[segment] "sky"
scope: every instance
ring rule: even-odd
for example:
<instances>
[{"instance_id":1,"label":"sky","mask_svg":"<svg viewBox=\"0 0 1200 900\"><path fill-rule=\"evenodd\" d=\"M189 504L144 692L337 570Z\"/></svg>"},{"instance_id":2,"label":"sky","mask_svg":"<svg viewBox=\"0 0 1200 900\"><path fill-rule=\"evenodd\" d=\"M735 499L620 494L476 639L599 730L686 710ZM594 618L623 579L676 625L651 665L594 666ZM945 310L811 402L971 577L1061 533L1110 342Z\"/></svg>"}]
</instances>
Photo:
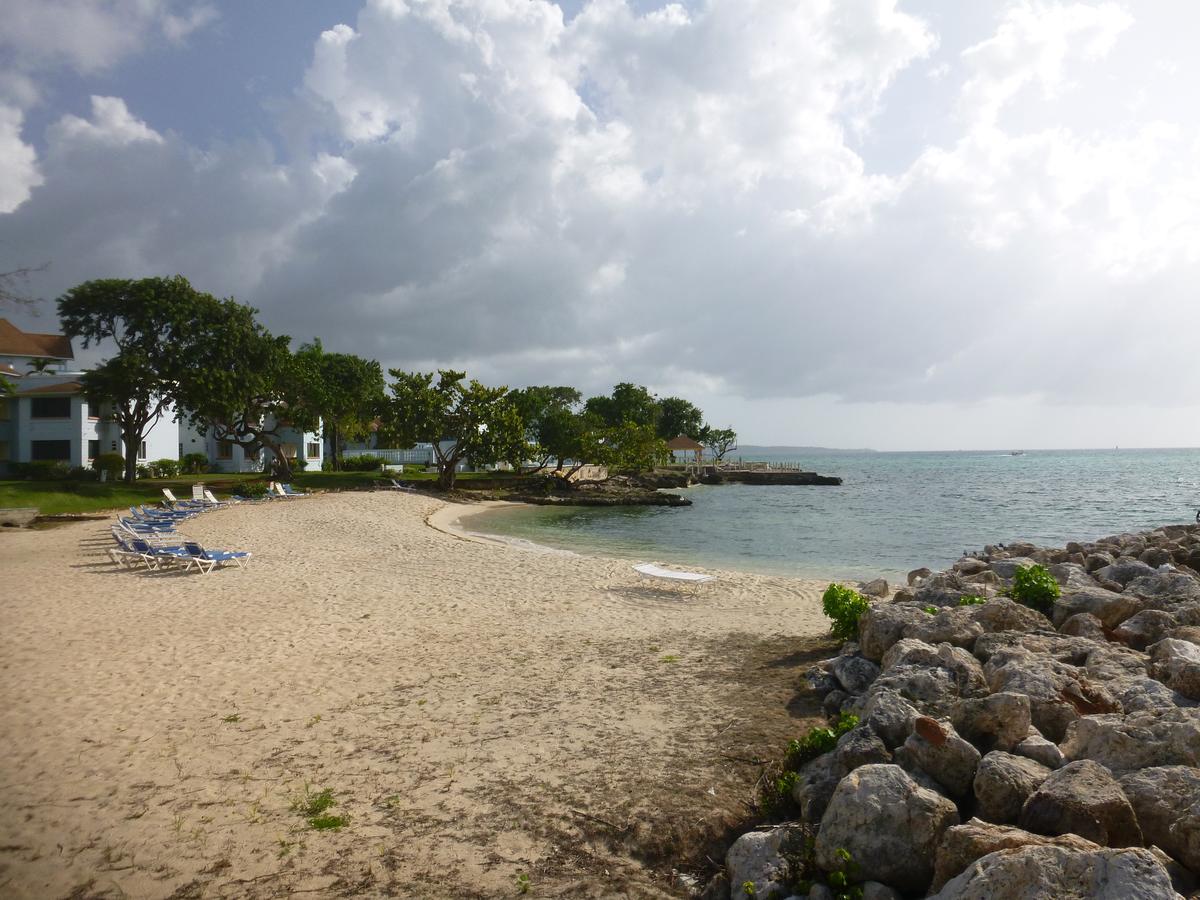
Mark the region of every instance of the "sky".
<instances>
[{"instance_id":1,"label":"sky","mask_svg":"<svg viewBox=\"0 0 1200 900\"><path fill-rule=\"evenodd\" d=\"M1188 44L1200 25L1200 7L1188 0L957 2L938 0L402 0L0 0L0 271L48 264L28 281L42 314L0 312L30 330L54 330L53 298L89 278L185 274L198 289L253 304L270 330L408 370L452 366L492 384L574 384L590 395L627 380L696 401L714 426L734 426L744 443L915 449L1200 446L1200 104L1200 58Z\"/></svg>"}]
</instances>

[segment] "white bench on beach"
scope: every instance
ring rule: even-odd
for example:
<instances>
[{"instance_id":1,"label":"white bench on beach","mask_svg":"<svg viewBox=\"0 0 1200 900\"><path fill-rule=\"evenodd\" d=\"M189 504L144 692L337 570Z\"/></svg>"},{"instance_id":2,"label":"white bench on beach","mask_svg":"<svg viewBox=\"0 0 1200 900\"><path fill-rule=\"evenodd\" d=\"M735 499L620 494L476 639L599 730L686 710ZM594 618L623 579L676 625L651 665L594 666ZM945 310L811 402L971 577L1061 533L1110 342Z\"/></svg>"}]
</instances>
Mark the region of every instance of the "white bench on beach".
<instances>
[{"instance_id":1,"label":"white bench on beach","mask_svg":"<svg viewBox=\"0 0 1200 900\"><path fill-rule=\"evenodd\" d=\"M633 569L643 577L662 580L679 584L686 584L695 586L716 580L715 576L698 573L678 571L664 568L653 563L634 564Z\"/></svg>"}]
</instances>

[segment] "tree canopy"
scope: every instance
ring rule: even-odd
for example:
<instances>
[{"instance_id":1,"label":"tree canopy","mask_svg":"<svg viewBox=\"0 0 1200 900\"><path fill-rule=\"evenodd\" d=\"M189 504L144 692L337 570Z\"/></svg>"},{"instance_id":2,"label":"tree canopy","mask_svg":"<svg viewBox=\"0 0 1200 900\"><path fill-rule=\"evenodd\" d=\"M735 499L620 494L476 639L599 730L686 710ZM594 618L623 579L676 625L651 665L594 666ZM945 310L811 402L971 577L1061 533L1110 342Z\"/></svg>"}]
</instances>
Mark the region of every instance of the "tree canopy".
<instances>
[{"instance_id":1,"label":"tree canopy","mask_svg":"<svg viewBox=\"0 0 1200 900\"><path fill-rule=\"evenodd\" d=\"M366 439L383 410L385 399L385 383L380 363L350 354L325 352L319 339L315 337L312 342L301 345L295 356L296 375L305 394L305 402L323 422L325 432L330 438L330 466L340 471L343 440Z\"/></svg>"},{"instance_id":2,"label":"tree canopy","mask_svg":"<svg viewBox=\"0 0 1200 900\"><path fill-rule=\"evenodd\" d=\"M468 457L478 466L521 457L526 447L524 424L505 387L489 388L474 379L466 383L466 373L452 370L440 370L435 374L390 369L389 374L394 380L390 387L392 394L384 416L386 432L405 447L421 442L433 445L442 490L453 489L458 464Z\"/></svg>"}]
</instances>

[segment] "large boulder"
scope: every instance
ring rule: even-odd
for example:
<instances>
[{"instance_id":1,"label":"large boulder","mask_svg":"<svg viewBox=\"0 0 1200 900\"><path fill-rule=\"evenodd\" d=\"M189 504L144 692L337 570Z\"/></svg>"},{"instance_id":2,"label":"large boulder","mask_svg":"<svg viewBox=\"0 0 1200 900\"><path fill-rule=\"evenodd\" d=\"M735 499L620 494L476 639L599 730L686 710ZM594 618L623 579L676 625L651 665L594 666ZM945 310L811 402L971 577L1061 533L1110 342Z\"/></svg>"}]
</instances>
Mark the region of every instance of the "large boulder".
<instances>
[{"instance_id":1,"label":"large boulder","mask_svg":"<svg viewBox=\"0 0 1200 900\"><path fill-rule=\"evenodd\" d=\"M1071 724L1060 747L1069 760L1093 759L1119 775L1148 767L1181 765L1200 766L1200 708L1168 708L1150 710L1124 715L1111 714L1085 716Z\"/></svg>"},{"instance_id":2,"label":"large boulder","mask_svg":"<svg viewBox=\"0 0 1200 900\"><path fill-rule=\"evenodd\" d=\"M1028 632L1052 628L1049 619L1039 612L1007 598L995 598L979 606L968 607L971 619L977 623L988 633L1009 631Z\"/></svg>"},{"instance_id":3,"label":"large boulder","mask_svg":"<svg viewBox=\"0 0 1200 900\"><path fill-rule=\"evenodd\" d=\"M1060 662L1046 655L1019 648L997 651L988 660L985 671L990 689L994 692L1006 691L1026 694L1030 700L1032 721L1041 733L1053 740L1061 740L1068 726L1081 715L1120 711L1120 705L1101 684L1088 677L1086 672L1075 666Z\"/></svg>"},{"instance_id":4,"label":"large boulder","mask_svg":"<svg viewBox=\"0 0 1200 900\"><path fill-rule=\"evenodd\" d=\"M1107 566L1090 572L1096 580L1116 582L1124 587L1137 578L1154 574L1155 568L1135 559L1124 557Z\"/></svg>"},{"instance_id":5,"label":"large boulder","mask_svg":"<svg viewBox=\"0 0 1200 900\"><path fill-rule=\"evenodd\" d=\"M845 773L835 752L829 752L801 766L793 785L791 795L803 821L816 822L821 819L838 784Z\"/></svg>"},{"instance_id":6,"label":"large boulder","mask_svg":"<svg viewBox=\"0 0 1200 900\"><path fill-rule=\"evenodd\" d=\"M1075 835L1049 837L1030 833L1017 828L993 824L974 818L963 824L954 826L946 830L937 852L934 877L931 890L936 891L978 859L999 850L1018 848L1026 846L1057 846L1080 850L1097 850L1099 846Z\"/></svg>"},{"instance_id":7,"label":"large boulder","mask_svg":"<svg viewBox=\"0 0 1200 900\"><path fill-rule=\"evenodd\" d=\"M896 753L896 761L907 768L914 766L936 781L950 797L961 801L970 796L976 771L981 758L979 751L955 732L952 726L928 717L920 717L915 722L913 732Z\"/></svg>"},{"instance_id":8,"label":"large boulder","mask_svg":"<svg viewBox=\"0 0 1200 900\"><path fill-rule=\"evenodd\" d=\"M1089 613L1097 617L1106 628L1114 628L1146 606L1145 601L1128 594L1115 592L1096 587L1069 593L1065 593L1054 602L1052 613L1052 620L1055 627L1059 627L1071 616L1081 613Z\"/></svg>"},{"instance_id":9,"label":"large boulder","mask_svg":"<svg viewBox=\"0 0 1200 900\"><path fill-rule=\"evenodd\" d=\"M974 779L973 788L977 801L977 814L987 821L998 824L1009 824L1017 821L1026 801L1052 775L1052 769L1034 760L1001 751L992 751L982 758Z\"/></svg>"},{"instance_id":10,"label":"large boulder","mask_svg":"<svg viewBox=\"0 0 1200 900\"><path fill-rule=\"evenodd\" d=\"M931 644L919 639L906 637L893 644L883 655L881 665L883 671L887 671L898 665L923 666L937 666L939 660L937 648Z\"/></svg>"},{"instance_id":11,"label":"large boulder","mask_svg":"<svg viewBox=\"0 0 1200 900\"><path fill-rule=\"evenodd\" d=\"M1027 568L1035 564L1035 560L1022 556L1016 556L1008 558L992 560L989 564L989 569L993 571L1001 578L1007 580L1013 579L1015 572L1017 568Z\"/></svg>"},{"instance_id":12,"label":"large boulder","mask_svg":"<svg viewBox=\"0 0 1200 900\"><path fill-rule=\"evenodd\" d=\"M1173 615L1163 610L1149 609L1137 613L1126 620L1112 632L1113 638L1126 644L1136 650L1144 650L1150 645L1166 637L1171 630L1178 626L1178 622Z\"/></svg>"},{"instance_id":13,"label":"large boulder","mask_svg":"<svg viewBox=\"0 0 1200 900\"><path fill-rule=\"evenodd\" d=\"M1064 635L1080 637L1095 641L1104 641L1108 638L1102 622L1091 613L1077 613L1067 618L1060 627L1060 632Z\"/></svg>"},{"instance_id":14,"label":"large boulder","mask_svg":"<svg viewBox=\"0 0 1200 900\"><path fill-rule=\"evenodd\" d=\"M1170 605L1187 600L1200 600L1200 580L1182 572L1166 571L1144 575L1129 582L1123 592L1151 602L1155 606Z\"/></svg>"},{"instance_id":15,"label":"large boulder","mask_svg":"<svg viewBox=\"0 0 1200 900\"><path fill-rule=\"evenodd\" d=\"M863 655L872 661L879 662L887 650L902 637L905 628L927 616L919 605L905 603L874 603L860 616L858 625L860 649Z\"/></svg>"},{"instance_id":16,"label":"large boulder","mask_svg":"<svg viewBox=\"0 0 1200 900\"><path fill-rule=\"evenodd\" d=\"M1187 641L1167 638L1149 648L1152 676L1190 700L1200 701L1200 646Z\"/></svg>"},{"instance_id":17,"label":"large boulder","mask_svg":"<svg viewBox=\"0 0 1200 900\"><path fill-rule=\"evenodd\" d=\"M887 598L891 592L888 582L882 578L878 578L859 586L859 592L866 596L878 598Z\"/></svg>"},{"instance_id":18,"label":"large boulder","mask_svg":"<svg viewBox=\"0 0 1200 900\"><path fill-rule=\"evenodd\" d=\"M1127 774L1120 779L1120 783L1134 810L1146 844L1157 845L1196 874L1200 876L1200 769L1187 766L1151 767Z\"/></svg>"},{"instance_id":19,"label":"large boulder","mask_svg":"<svg viewBox=\"0 0 1200 900\"><path fill-rule=\"evenodd\" d=\"M866 724L860 724L839 737L834 753L839 765L840 773L844 775L864 765L892 762L892 755L889 749L871 727Z\"/></svg>"},{"instance_id":20,"label":"large boulder","mask_svg":"<svg viewBox=\"0 0 1200 900\"><path fill-rule=\"evenodd\" d=\"M1052 835L1074 833L1105 846L1125 847L1142 845L1142 835L1132 807L1118 783L1104 766L1090 760L1074 761L1054 772L1027 798L1019 817L1020 827L1033 832Z\"/></svg>"},{"instance_id":21,"label":"large boulder","mask_svg":"<svg viewBox=\"0 0 1200 900\"><path fill-rule=\"evenodd\" d=\"M932 667L921 665L898 664L881 674L871 686L867 696L884 691L896 693L908 701L919 711L936 716L949 716L960 696L957 680L949 670L940 666Z\"/></svg>"},{"instance_id":22,"label":"large boulder","mask_svg":"<svg viewBox=\"0 0 1200 900\"><path fill-rule=\"evenodd\" d=\"M754 897L767 897L778 891L778 896L786 896L791 893L788 887L790 878L789 865L785 857L803 852L806 834L802 826L784 825L769 830L748 832L736 840L726 855L726 873L735 891L742 891L747 881L754 884Z\"/></svg>"},{"instance_id":23,"label":"large boulder","mask_svg":"<svg viewBox=\"0 0 1200 900\"><path fill-rule=\"evenodd\" d=\"M1058 661L1074 665L1082 665L1100 642L1084 638L1058 634L1049 630L1030 633L1009 631L985 634L977 640L973 650L974 655L985 663L1002 650L1019 649L1048 656Z\"/></svg>"},{"instance_id":24,"label":"large boulder","mask_svg":"<svg viewBox=\"0 0 1200 900\"><path fill-rule=\"evenodd\" d=\"M978 860L949 882L934 896L939 900L1030 900L1034 898L1054 898L1058 900L1178 900L1170 876L1160 861L1148 850L1140 848L1086 850L1055 846L1027 846L1014 849L996 851Z\"/></svg>"},{"instance_id":25,"label":"large boulder","mask_svg":"<svg viewBox=\"0 0 1200 900\"><path fill-rule=\"evenodd\" d=\"M862 723L871 728L889 750L894 749L905 741L912 730L913 724L919 713L903 696L893 690L882 690L872 693L858 709L857 713Z\"/></svg>"},{"instance_id":26,"label":"large boulder","mask_svg":"<svg viewBox=\"0 0 1200 900\"><path fill-rule=\"evenodd\" d=\"M946 643L965 648L971 648L975 641L983 632L983 627L973 619L971 607L951 607L942 609L934 615L926 614L923 618L905 627L902 635L906 638L913 638L933 644Z\"/></svg>"},{"instance_id":27,"label":"large boulder","mask_svg":"<svg viewBox=\"0 0 1200 900\"><path fill-rule=\"evenodd\" d=\"M822 819L815 845L816 863L827 871L840 867L839 850L847 850L857 866L857 876L865 880L879 881L906 893L924 893L932 878L934 854L945 830L960 821L953 801L920 786L897 765L870 765L859 768L845 777L838 786Z\"/></svg>"},{"instance_id":28,"label":"large boulder","mask_svg":"<svg viewBox=\"0 0 1200 900\"><path fill-rule=\"evenodd\" d=\"M985 697L962 699L956 706L952 715L952 723L958 732L985 752L995 749L1010 750L1027 737L1031 723L1031 710L1029 698L1024 694L1009 692L999 692Z\"/></svg>"},{"instance_id":29,"label":"large boulder","mask_svg":"<svg viewBox=\"0 0 1200 900\"><path fill-rule=\"evenodd\" d=\"M860 694L864 692L879 674L880 669L877 664L859 655L841 655L831 661L830 671L844 690L850 694Z\"/></svg>"}]
</instances>

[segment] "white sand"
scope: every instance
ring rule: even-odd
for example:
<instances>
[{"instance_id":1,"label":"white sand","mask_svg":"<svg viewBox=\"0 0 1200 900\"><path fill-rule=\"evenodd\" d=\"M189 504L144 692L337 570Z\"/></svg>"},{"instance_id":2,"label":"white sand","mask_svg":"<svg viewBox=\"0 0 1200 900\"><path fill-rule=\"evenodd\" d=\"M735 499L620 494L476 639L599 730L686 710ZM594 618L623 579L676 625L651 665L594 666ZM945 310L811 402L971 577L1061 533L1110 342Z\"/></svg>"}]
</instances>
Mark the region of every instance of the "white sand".
<instances>
[{"instance_id":1,"label":"white sand","mask_svg":"<svg viewBox=\"0 0 1200 900\"><path fill-rule=\"evenodd\" d=\"M5 804L0 826L0 895L7 897L88 896L278 896L285 893L446 897L513 895L518 873L529 875L535 896L672 893L669 863L641 866L631 858L661 844L670 858L671 834L744 813L757 769L732 757L775 754L799 724L786 710L802 660L771 661L827 627L818 610L822 583L726 572L695 596L647 588L623 561L533 551L469 540L427 526L431 514L445 527L462 513L424 496L382 492L333 495L209 512L183 529L209 546L254 551L251 567L200 575L134 574L109 563L107 525L94 522L47 530L0 533L0 779ZM330 788L347 828L313 832L292 804L309 792Z\"/></svg>"}]
</instances>

